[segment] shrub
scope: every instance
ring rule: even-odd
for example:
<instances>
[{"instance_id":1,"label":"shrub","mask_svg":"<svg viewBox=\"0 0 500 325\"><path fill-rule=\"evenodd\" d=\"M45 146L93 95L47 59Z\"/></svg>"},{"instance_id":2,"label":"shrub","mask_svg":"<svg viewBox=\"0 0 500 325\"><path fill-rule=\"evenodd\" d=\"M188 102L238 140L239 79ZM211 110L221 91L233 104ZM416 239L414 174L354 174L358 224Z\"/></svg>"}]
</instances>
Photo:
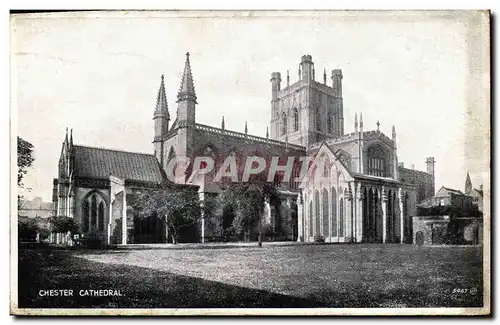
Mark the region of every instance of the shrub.
<instances>
[{"instance_id":1,"label":"shrub","mask_svg":"<svg viewBox=\"0 0 500 325\"><path fill-rule=\"evenodd\" d=\"M317 243L324 243L325 241L325 240L324 236L320 235L316 235L315 237L314 235L314 242Z\"/></svg>"}]
</instances>

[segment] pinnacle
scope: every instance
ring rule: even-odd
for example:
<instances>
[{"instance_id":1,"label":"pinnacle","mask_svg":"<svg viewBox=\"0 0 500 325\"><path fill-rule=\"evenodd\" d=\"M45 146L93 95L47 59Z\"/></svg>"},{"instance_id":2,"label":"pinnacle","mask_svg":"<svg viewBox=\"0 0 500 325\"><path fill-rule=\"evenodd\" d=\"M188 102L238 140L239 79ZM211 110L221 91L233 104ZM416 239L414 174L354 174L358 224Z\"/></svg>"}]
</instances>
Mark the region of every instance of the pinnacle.
<instances>
[{"instance_id":1,"label":"pinnacle","mask_svg":"<svg viewBox=\"0 0 500 325\"><path fill-rule=\"evenodd\" d=\"M191 70L189 57L190 57L189 51L186 54L186 58L184 70L179 91L177 97L178 97L178 101L185 100L189 98L196 103L196 96L193 79Z\"/></svg>"},{"instance_id":2,"label":"pinnacle","mask_svg":"<svg viewBox=\"0 0 500 325\"><path fill-rule=\"evenodd\" d=\"M164 77L162 74L161 78L161 82L160 87L158 91L156 106L155 112L166 112L166 113L168 117L168 104L166 96L165 88L164 83Z\"/></svg>"}]
</instances>

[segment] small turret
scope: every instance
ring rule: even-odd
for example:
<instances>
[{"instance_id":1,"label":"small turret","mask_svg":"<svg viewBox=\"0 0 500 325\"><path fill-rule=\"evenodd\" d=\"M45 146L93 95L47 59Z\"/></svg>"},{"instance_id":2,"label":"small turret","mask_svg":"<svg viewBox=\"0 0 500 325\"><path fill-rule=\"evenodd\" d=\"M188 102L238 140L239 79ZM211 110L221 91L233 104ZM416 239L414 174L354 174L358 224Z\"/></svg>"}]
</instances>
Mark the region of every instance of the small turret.
<instances>
[{"instance_id":1,"label":"small turret","mask_svg":"<svg viewBox=\"0 0 500 325\"><path fill-rule=\"evenodd\" d=\"M278 72L274 72L271 74L271 78L270 80L272 84L272 100L276 100L278 97L278 92L280 91L281 81L281 74Z\"/></svg>"},{"instance_id":2,"label":"small turret","mask_svg":"<svg viewBox=\"0 0 500 325\"><path fill-rule=\"evenodd\" d=\"M301 59L301 63L300 64L302 71L303 77L302 79L307 81L315 79L314 78L314 64L312 60L312 56L310 55L303 55Z\"/></svg>"},{"instance_id":3,"label":"small turret","mask_svg":"<svg viewBox=\"0 0 500 325\"><path fill-rule=\"evenodd\" d=\"M334 90L334 96L339 98L342 97L342 81L343 77L342 72L340 69L336 69L332 70L332 78L331 76L332 82L332 87Z\"/></svg>"},{"instance_id":4,"label":"small turret","mask_svg":"<svg viewBox=\"0 0 500 325\"><path fill-rule=\"evenodd\" d=\"M434 175L435 160L434 157L428 157L426 160L427 169L427 173Z\"/></svg>"}]
</instances>

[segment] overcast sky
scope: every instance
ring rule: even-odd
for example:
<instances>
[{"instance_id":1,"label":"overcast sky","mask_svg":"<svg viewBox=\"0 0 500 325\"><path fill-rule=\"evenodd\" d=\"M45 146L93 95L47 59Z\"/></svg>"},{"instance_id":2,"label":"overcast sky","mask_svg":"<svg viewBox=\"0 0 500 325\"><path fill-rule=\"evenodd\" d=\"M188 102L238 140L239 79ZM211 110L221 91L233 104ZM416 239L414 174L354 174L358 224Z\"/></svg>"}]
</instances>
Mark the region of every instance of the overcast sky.
<instances>
[{"instance_id":1,"label":"overcast sky","mask_svg":"<svg viewBox=\"0 0 500 325\"><path fill-rule=\"evenodd\" d=\"M390 137L392 125L396 126L399 161L424 171L426 157L434 156L436 160L436 191L442 185L463 190L467 169L471 170L472 184L478 188L484 175L478 163L465 156L466 136L470 130L470 87L471 55L481 55L470 50L470 32L473 27L464 14L355 13L343 12L308 15L302 13L241 15L205 13L182 18L174 14L116 13L110 15L94 14L77 17L67 13L50 16L18 16L12 20L12 57L13 121L17 120L17 133L35 146L36 160L24 183L33 190L26 197L42 196L44 200L51 200L52 179L57 176L57 164L66 127L73 128L74 143L78 144L152 153L153 125L152 117L161 74L165 74L165 84L171 118L175 118L175 102L187 50L191 55L191 65L199 104L196 113L197 123L219 126L223 114L227 129L242 131L247 120L250 134L263 136L270 119L271 72L280 71L286 84L286 70L290 69L291 83L297 80L298 65L303 54L311 54L316 68L316 80L322 80L323 70L342 69L345 128L346 134L354 130L354 113L363 113L365 130L376 129L376 121L380 120L380 130Z\"/></svg>"}]
</instances>

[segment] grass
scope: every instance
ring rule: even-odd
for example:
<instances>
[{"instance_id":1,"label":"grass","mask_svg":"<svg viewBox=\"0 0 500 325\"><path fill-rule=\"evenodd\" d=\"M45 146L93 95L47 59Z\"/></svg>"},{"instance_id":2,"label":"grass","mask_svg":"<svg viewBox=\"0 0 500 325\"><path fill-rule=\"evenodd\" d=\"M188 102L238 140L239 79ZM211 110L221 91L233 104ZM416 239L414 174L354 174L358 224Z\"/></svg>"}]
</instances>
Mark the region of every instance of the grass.
<instances>
[{"instance_id":1,"label":"grass","mask_svg":"<svg viewBox=\"0 0 500 325\"><path fill-rule=\"evenodd\" d=\"M151 308L192 307L442 307L482 307L482 260L481 247L420 247L408 245L302 245L281 247L276 246L212 249L105 251L60 251L24 249L20 251L19 278L19 308L39 307ZM121 290L125 297L38 297L39 289L110 289ZM478 288L478 294L463 293L454 294L453 289Z\"/></svg>"}]
</instances>

